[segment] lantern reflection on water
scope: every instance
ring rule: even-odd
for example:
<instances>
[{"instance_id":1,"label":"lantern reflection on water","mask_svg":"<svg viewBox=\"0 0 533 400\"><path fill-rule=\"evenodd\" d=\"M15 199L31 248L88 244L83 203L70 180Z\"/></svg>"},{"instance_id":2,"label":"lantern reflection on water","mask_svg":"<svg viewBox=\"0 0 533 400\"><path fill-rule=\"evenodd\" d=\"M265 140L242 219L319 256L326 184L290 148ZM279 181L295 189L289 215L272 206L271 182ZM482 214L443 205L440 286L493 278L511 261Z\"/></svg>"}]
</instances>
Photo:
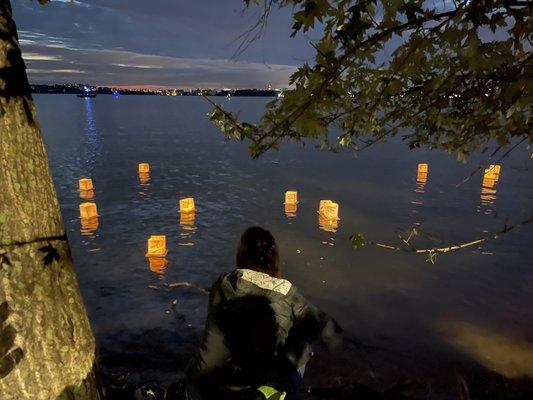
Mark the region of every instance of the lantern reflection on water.
<instances>
[{"instance_id":1,"label":"lantern reflection on water","mask_svg":"<svg viewBox=\"0 0 533 400\"><path fill-rule=\"evenodd\" d=\"M156 274L161 277L163 276L166 270L168 263L167 259L163 257L155 257L149 256L151 257L148 257L149 266L150 270Z\"/></svg>"},{"instance_id":2,"label":"lantern reflection on water","mask_svg":"<svg viewBox=\"0 0 533 400\"><path fill-rule=\"evenodd\" d=\"M194 227L195 221L195 217L196 213L194 211L192 212L181 212L180 215L180 225L187 227Z\"/></svg>"},{"instance_id":3,"label":"lantern reflection on water","mask_svg":"<svg viewBox=\"0 0 533 400\"><path fill-rule=\"evenodd\" d=\"M90 236L97 230L98 230L99 225L99 221L98 217L94 217L92 218L80 218L81 227L80 231L83 236Z\"/></svg>"},{"instance_id":4,"label":"lantern reflection on water","mask_svg":"<svg viewBox=\"0 0 533 400\"><path fill-rule=\"evenodd\" d=\"M143 173L139 172L139 179L141 184L145 184L149 182L150 180L150 173Z\"/></svg>"},{"instance_id":5,"label":"lantern reflection on water","mask_svg":"<svg viewBox=\"0 0 533 400\"><path fill-rule=\"evenodd\" d=\"M81 190L79 191L80 197L81 198L85 200L92 200L94 197L94 190L90 189L92 190Z\"/></svg>"},{"instance_id":6,"label":"lantern reflection on water","mask_svg":"<svg viewBox=\"0 0 533 400\"><path fill-rule=\"evenodd\" d=\"M335 232L338 228L338 220L325 218L323 215L319 214L319 228L325 231L330 232Z\"/></svg>"},{"instance_id":7,"label":"lantern reflection on water","mask_svg":"<svg viewBox=\"0 0 533 400\"><path fill-rule=\"evenodd\" d=\"M81 178L83 179L79 179L79 190L82 191L94 190L92 179L88 178Z\"/></svg>"},{"instance_id":8,"label":"lantern reflection on water","mask_svg":"<svg viewBox=\"0 0 533 400\"><path fill-rule=\"evenodd\" d=\"M179 237L181 241L177 244L180 246L194 246L194 242L192 240L195 233L197 229L195 225L195 212L190 212L186 213L182 212L180 214L180 221L179 221L182 231Z\"/></svg>"},{"instance_id":9,"label":"lantern reflection on water","mask_svg":"<svg viewBox=\"0 0 533 400\"><path fill-rule=\"evenodd\" d=\"M183 198L179 200L179 203L180 213L193 213L197 210L195 210L195 205L194 198L190 197L192 198Z\"/></svg>"},{"instance_id":10,"label":"lantern reflection on water","mask_svg":"<svg viewBox=\"0 0 533 400\"><path fill-rule=\"evenodd\" d=\"M293 204L285 203L284 206L285 213L287 217L291 218L296 217L297 209L297 204Z\"/></svg>"},{"instance_id":11,"label":"lantern reflection on water","mask_svg":"<svg viewBox=\"0 0 533 400\"><path fill-rule=\"evenodd\" d=\"M166 245L166 235L151 235L148 240L147 245L147 250L146 257L150 258L155 257L164 258L168 253Z\"/></svg>"},{"instance_id":12,"label":"lantern reflection on water","mask_svg":"<svg viewBox=\"0 0 533 400\"><path fill-rule=\"evenodd\" d=\"M139 163L138 166L138 172L139 174L150 173L150 165L147 163Z\"/></svg>"}]
</instances>

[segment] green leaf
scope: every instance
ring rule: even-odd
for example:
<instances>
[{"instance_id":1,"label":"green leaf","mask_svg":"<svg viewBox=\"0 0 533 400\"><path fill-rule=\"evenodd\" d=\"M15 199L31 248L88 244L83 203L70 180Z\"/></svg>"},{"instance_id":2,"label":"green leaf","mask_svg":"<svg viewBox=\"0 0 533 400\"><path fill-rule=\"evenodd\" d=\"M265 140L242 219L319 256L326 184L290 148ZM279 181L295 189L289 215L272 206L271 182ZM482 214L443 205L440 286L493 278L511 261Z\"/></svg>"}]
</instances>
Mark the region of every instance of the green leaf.
<instances>
[{"instance_id":1,"label":"green leaf","mask_svg":"<svg viewBox=\"0 0 533 400\"><path fill-rule=\"evenodd\" d=\"M365 240L364 236L360 233L354 233L354 234L350 236L350 241L352 245L353 249L359 249L365 246L366 241Z\"/></svg>"}]
</instances>

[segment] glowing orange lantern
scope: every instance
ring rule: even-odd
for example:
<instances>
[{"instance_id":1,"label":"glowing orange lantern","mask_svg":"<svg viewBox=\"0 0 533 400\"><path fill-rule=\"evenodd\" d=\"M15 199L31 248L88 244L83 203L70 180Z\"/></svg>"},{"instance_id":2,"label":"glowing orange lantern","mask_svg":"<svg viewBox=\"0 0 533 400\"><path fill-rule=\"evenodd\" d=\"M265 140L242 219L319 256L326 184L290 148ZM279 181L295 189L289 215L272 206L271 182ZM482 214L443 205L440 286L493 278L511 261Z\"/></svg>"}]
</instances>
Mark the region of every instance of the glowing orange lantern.
<instances>
[{"instance_id":1,"label":"glowing orange lantern","mask_svg":"<svg viewBox=\"0 0 533 400\"><path fill-rule=\"evenodd\" d=\"M297 192L295 191L286 191L285 196L285 200L284 204L289 205L287 204L293 205L298 204L298 199Z\"/></svg>"},{"instance_id":2,"label":"glowing orange lantern","mask_svg":"<svg viewBox=\"0 0 533 400\"><path fill-rule=\"evenodd\" d=\"M336 203L330 200L321 200L319 206L319 208L318 213L324 218L328 220L333 220L335 221L340 219L338 215L339 211L339 207L338 203Z\"/></svg>"},{"instance_id":3,"label":"glowing orange lantern","mask_svg":"<svg viewBox=\"0 0 533 400\"><path fill-rule=\"evenodd\" d=\"M164 257L167 255L168 251L166 247L166 235L151 235L147 243L148 250L145 257Z\"/></svg>"},{"instance_id":4,"label":"glowing orange lantern","mask_svg":"<svg viewBox=\"0 0 533 400\"><path fill-rule=\"evenodd\" d=\"M79 209L80 213L80 217L83 219L87 219L96 218L98 217L98 213L96 204L92 202L85 202L80 204Z\"/></svg>"},{"instance_id":5,"label":"glowing orange lantern","mask_svg":"<svg viewBox=\"0 0 533 400\"><path fill-rule=\"evenodd\" d=\"M94 190L92 179L88 178L81 178L83 179L79 179L79 190L82 191Z\"/></svg>"},{"instance_id":6,"label":"glowing orange lantern","mask_svg":"<svg viewBox=\"0 0 533 400\"><path fill-rule=\"evenodd\" d=\"M84 199L85 200L90 200L94 198L94 190L90 189L92 190L80 190L80 198Z\"/></svg>"},{"instance_id":7,"label":"glowing orange lantern","mask_svg":"<svg viewBox=\"0 0 533 400\"><path fill-rule=\"evenodd\" d=\"M147 163L139 163L138 166L138 170L139 174L144 173L149 173L150 171L150 165Z\"/></svg>"},{"instance_id":8,"label":"glowing orange lantern","mask_svg":"<svg viewBox=\"0 0 533 400\"><path fill-rule=\"evenodd\" d=\"M492 179L497 182L499 179L500 172L501 170L501 166L499 165L490 165L488 169L485 169L484 174L484 178Z\"/></svg>"},{"instance_id":9,"label":"glowing orange lantern","mask_svg":"<svg viewBox=\"0 0 533 400\"><path fill-rule=\"evenodd\" d=\"M139 173L139 179L142 184L148 183L150 180L150 174L148 173Z\"/></svg>"},{"instance_id":10,"label":"glowing orange lantern","mask_svg":"<svg viewBox=\"0 0 533 400\"><path fill-rule=\"evenodd\" d=\"M179 200L180 213L194 213L195 211L195 205L194 198L190 197L192 198L184 198Z\"/></svg>"},{"instance_id":11,"label":"glowing orange lantern","mask_svg":"<svg viewBox=\"0 0 533 400\"><path fill-rule=\"evenodd\" d=\"M418 173L428 173L428 164L426 163L419 163L418 166Z\"/></svg>"}]
</instances>

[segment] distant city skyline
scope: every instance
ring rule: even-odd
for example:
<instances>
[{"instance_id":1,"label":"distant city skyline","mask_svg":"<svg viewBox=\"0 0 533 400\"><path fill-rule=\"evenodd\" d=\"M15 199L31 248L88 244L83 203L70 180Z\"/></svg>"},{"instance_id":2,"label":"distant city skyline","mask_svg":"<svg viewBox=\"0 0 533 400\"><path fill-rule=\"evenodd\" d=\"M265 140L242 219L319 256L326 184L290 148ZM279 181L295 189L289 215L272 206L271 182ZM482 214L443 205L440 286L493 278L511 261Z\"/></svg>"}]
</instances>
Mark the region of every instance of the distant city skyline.
<instances>
[{"instance_id":1,"label":"distant city skyline","mask_svg":"<svg viewBox=\"0 0 533 400\"><path fill-rule=\"evenodd\" d=\"M54 0L42 7L35 1L13 1L13 10L30 82L37 84L58 84L84 82L96 85L133 88L152 88L181 89L207 87L215 89L230 88L265 88L270 84L273 88L287 87L289 77L301 63L312 59L314 49L308 44L312 37L302 36L290 39L292 20L290 9L275 10L261 39L255 42L235 60L233 58L240 42L239 36L252 26L258 18L259 9L244 10L244 2L240 0L226 0L222 6L219 0L204 0L183 5L162 0L127 0L78 0L72 3L67 0Z\"/></svg>"}]
</instances>

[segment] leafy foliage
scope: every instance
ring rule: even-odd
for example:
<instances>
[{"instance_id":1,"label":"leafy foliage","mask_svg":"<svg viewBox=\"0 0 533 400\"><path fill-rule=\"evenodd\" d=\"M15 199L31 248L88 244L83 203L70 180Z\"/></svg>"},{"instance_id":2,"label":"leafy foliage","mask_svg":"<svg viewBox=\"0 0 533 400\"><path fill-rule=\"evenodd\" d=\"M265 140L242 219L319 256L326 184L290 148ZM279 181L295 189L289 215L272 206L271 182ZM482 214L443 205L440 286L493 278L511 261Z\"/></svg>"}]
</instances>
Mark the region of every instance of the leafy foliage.
<instances>
[{"instance_id":1,"label":"leafy foliage","mask_svg":"<svg viewBox=\"0 0 533 400\"><path fill-rule=\"evenodd\" d=\"M313 45L316 51L313 65L303 64L290 78L291 87L283 96L268 104L264 115L258 125L245 123L217 105L208 115L228 139L246 140L250 142L250 153L255 158L286 139L301 142L312 140L327 149L349 148L359 150L399 134L411 149L426 145L456 153L461 160L475 149L483 148L493 140L502 148L514 138L533 140L531 117L533 67L531 56L533 3L516 0L487 0L446 2L410 0L262 0L264 10L269 11L273 5L294 7L293 35L315 29L322 29L322 38ZM332 125L338 126L342 133L334 139L328 132ZM260 0L243 0L247 6L259 5Z\"/></svg>"},{"instance_id":2,"label":"leafy foliage","mask_svg":"<svg viewBox=\"0 0 533 400\"><path fill-rule=\"evenodd\" d=\"M44 253L43 260L44 265L46 266L52 264L53 260L58 261L60 260L60 256L56 248L54 247L50 244L47 245L40 248L39 249L40 252Z\"/></svg>"}]
</instances>

